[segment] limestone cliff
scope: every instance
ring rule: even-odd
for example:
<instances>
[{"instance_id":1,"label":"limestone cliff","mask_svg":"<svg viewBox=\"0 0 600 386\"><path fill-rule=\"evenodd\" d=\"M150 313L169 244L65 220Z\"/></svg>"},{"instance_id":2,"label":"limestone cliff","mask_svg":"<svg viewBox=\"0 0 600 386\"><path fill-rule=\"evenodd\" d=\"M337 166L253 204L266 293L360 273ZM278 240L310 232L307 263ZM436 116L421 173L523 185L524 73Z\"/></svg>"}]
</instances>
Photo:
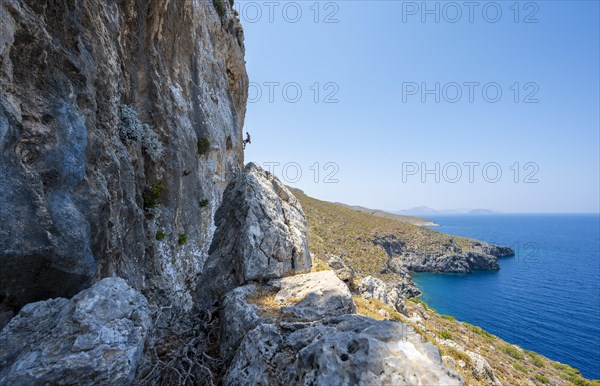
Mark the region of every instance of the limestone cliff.
<instances>
[{"instance_id":1,"label":"limestone cliff","mask_svg":"<svg viewBox=\"0 0 600 386\"><path fill-rule=\"evenodd\" d=\"M90 385L121 385L133 382L151 324L147 300L120 278L106 278L69 300L60 298L28 304L21 311L0 333L0 384L25 386L55 384Z\"/></svg>"},{"instance_id":2,"label":"limestone cliff","mask_svg":"<svg viewBox=\"0 0 600 386\"><path fill-rule=\"evenodd\" d=\"M307 273L311 267L306 218L300 202L279 180L252 163L243 169L242 132L248 88L244 59L243 33L230 0L181 0L0 0L0 327L0 384L18 385L73 384L228 384L463 384L463 378L443 362L439 350L408 325L394 320L381 321L355 314L360 298L353 297L355 269L339 258L328 259L335 271ZM367 239L383 256L368 263L400 275L424 265L467 271L492 265L495 251L479 248L469 259L450 242L441 254L426 254L433 236L422 233L417 250L391 241L382 233ZM417 291L409 281L389 288L378 278L361 280L358 287L373 299L402 310L404 297ZM410 264L394 267L399 257ZM354 233L347 241L363 237Z\"/></svg>"},{"instance_id":3,"label":"limestone cliff","mask_svg":"<svg viewBox=\"0 0 600 386\"><path fill-rule=\"evenodd\" d=\"M215 340L218 344L221 364L218 369L224 385L429 385L433 384L462 385L462 377L444 366L438 349L424 340L405 324L392 321L378 321L355 314L356 307L347 283L340 280L332 270L300 274L311 267L311 259L308 249L304 212L297 199L277 178L252 163L228 186L216 220L218 226L204 273L208 277L200 282L198 298L209 296L219 321L219 333Z\"/></svg>"},{"instance_id":4,"label":"limestone cliff","mask_svg":"<svg viewBox=\"0 0 600 386\"><path fill-rule=\"evenodd\" d=\"M306 235L306 221L303 210L298 201L284 185L274 176L253 163L249 163L244 170L230 185L225 192L222 205L217 212L215 222L217 227L203 275L205 279L199 281L198 300L217 300L220 295L238 286L251 281L267 280L291 274L310 271L311 262Z\"/></svg>"},{"instance_id":5,"label":"limestone cliff","mask_svg":"<svg viewBox=\"0 0 600 386\"><path fill-rule=\"evenodd\" d=\"M439 349L424 340L408 325L395 321L381 321L355 314L356 306L348 286L332 270L294 275L310 268L304 213L295 197L278 179L250 163L229 185L217 215L217 229L197 295L197 312L179 319L169 317L171 322L153 329L147 300L120 278L107 278L69 300L60 298L25 305L0 333L0 383L12 385L40 385L60 383L94 384L189 385L215 384L236 385L266 384L271 385L388 385L464 384L462 378L443 364Z\"/></svg>"},{"instance_id":6,"label":"limestone cliff","mask_svg":"<svg viewBox=\"0 0 600 386\"><path fill-rule=\"evenodd\" d=\"M26 303L54 297L70 297L105 276L119 275L147 295L152 302L192 308L191 291L204 262L214 230L213 217L226 185L243 166L242 135L248 84L244 60L243 32L229 1L175 0L70 1L0 0L0 246L0 311L16 311Z\"/></svg>"}]
</instances>

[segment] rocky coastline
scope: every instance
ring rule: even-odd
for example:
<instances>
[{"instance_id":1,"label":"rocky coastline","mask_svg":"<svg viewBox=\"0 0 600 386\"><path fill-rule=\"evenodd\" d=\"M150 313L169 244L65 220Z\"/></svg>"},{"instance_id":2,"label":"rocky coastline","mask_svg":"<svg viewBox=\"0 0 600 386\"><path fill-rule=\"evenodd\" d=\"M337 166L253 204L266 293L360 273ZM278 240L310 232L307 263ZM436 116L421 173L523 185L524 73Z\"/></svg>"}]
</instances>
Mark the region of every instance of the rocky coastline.
<instances>
[{"instance_id":1,"label":"rocky coastline","mask_svg":"<svg viewBox=\"0 0 600 386\"><path fill-rule=\"evenodd\" d=\"M1 0L0 5L0 251L0 385L251 385L367 385L498 384L491 367L479 351L490 352L490 344L505 345L478 331L484 339L471 346L444 341L431 324L439 316L414 299L420 295L410 276L413 272L469 272L476 269L498 269L497 258L514 253L508 248L438 233L421 225L319 201L285 187L277 178L254 163L245 164L242 135L248 91L243 30L231 0L173 2L160 0L82 1ZM443 328L461 331L469 328L458 322ZM505 354L499 374L511 373ZM560 383L558 370L551 380Z\"/></svg>"}]
</instances>

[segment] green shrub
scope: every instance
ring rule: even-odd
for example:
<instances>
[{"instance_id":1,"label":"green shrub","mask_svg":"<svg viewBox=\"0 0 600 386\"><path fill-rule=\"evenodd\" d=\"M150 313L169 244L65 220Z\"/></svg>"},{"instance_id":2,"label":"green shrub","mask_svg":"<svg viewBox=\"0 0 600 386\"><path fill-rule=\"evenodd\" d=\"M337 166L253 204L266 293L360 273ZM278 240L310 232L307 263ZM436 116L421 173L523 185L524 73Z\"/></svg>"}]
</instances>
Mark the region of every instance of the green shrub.
<instances>
[{"instance_id":1,"label":"green shrub","mask_svg":"<svg viewBox=\"0 0 600 386\"><path fill-rule=\"evenodd\" d=\"M547 384L551 383L550 382L550 380L546 377L540 374L536 374L535 377L535 379L542 383Z\"/></svg>"},{"instance_id":2,"label":"green shrub","mask_svg":"<svg viewBox=\"0 0 600 386\"><path fill-rule=\"evenodd\" d=\"M531 358L531 362L537 367L544 367L544 362L538 357L534 357L536 358Z\"/></svg>"},{"instance_id":3,"label":"green shrub","mask_svg":"<svg viewBox=\"0 0 600 386\"><path fill-rule=\"evenodd\" d=\"M586 379L582 378L581 374L579 370L568 365L560 363L553 363L553 366L557 369L561 371L560 377L572 383L577 386L595 386L600 385L600 381L596 380L591 381Z\"/></svg>"},{"instance_id":4,"label":"green shrub","mask_svg":"<svg viewBox=\"0 0 600 386\"><path fill-rule=\"evenodd\" d=\"M570 375L576 376L580 376L581 375L579 370L568 365L567 364L555 363L555 366L556 368L561 370Z\"/></svg>"},{"instance_id":5,"label":"green shrub","mask_svg":"<svg viewBox=\"0 0 600 386\"><path fill-rule=\"evenodd\" d=\"M210 143L207 137L199 137L197 141L198 151L198 155L203 155L207 153L210 149Z\"/></svg>"},{"instance_id":6,"label":"green shrub","mask_svg":"<svg viewBox=\"0 0 600 386\"><path fill-rule=\"evenodd\" d=\"M221 19L223 19L224 18L226 13L225 6L223 2L223 0L213 0L213 5L216 11L220 18Z\"/></svg>"},{"instance_id":7,"label":"green shrub","mask_svg":"<svg viewBox=\"0 0 600 386\"><path fill-rule=\"evenodd\" d=\"M144 205L144 209L148 209L156 207L159 203L166 188L164 180L159 180L153 184L150 188L145 191L143 195Z\"/></svg>"},{"instance_id":8,"label":"green shrub","mask_svg":"<svg viewBox=\"0 0 600 386\"><path fill-rule=\"evenodd\" d=\"M554 368L558 369L559 370L564 370L569 367L568 365L557 362L553 362L552 364Z\"/></svg>"},{"instance_id":9,"label":"green shrub","mask_svg":"<svg viewBox=\"0 0 600 386\"><path fill-rule=\"evenodd\" d=\"M580 377L570 377L568 380L577 386L595 386L600 385L600 381L596 380L591 381L589 380L584 379Z\"/></svg>"},{"instance_id":10,"label":"green shrub","mask_svg":"<svg viewBox=\"0 0 600 386\"><path fill-rule=\"evenodd\" d=\"M209 201L208 199L205 199L201 200L199 204L201 208L207 207L209 205Z\"/></svg>"},{"instance_id":11,"label":"green shrub","mask_svg":"<svg viewBox=\"0 0 600 386\"><path fill-rule=\"evenodd\" d=\"M526 351L526 354L530 357L530 361L537 367L543 367L544 365L544 363L542 359L535 353L530 351Z\"/></svg>"},{"instance_id":12,"label":"green shrub","mask_svg":"<svg viewBox=\"0 0 600 386\"><path fill-rule=\"evenodd\" d=\"M501 350L513 358L518 360L522 360L525 358L524 356L518 349L511 345L507 345L505 346L500 348Z\"/></svg>"},{"instance_id":13,"label":"green shrub","mask_svg":"<svg viewBox=\"0 0 600 386\"><path fill-rule=\"evenodd\" d=\"M426 308L428 308L428 304L419 298L410 298L406 300L413 302L413 303L418 304L419 304L425 307Z\"/></svg>"},{"instance_id":14,"label":"green shrub","mask_svg":"<svg viewBox=\"0 0 600 386\"><path fill-rule=\"evenodd\" d=\"M156 233L155 237L157 241L162 241L165 237L166 236L164 231L160 231L156 232Z\"/></svg>"},{"instance_id":15,"label":"green shrub","mask_svg":"<svg viewBox=\"0 0 600 386\"><path fill-rule=\"evenodd\" d=\"M439 315L443 318L451 321L456 321L456 318L454 316L448 315Z\"/></svg>"},{"instance_id":16,"label":"green shrub","mask_svg":"<svg viewBox=\"0 0 600 386\"><path fill-rule=\"evenodd\" d=\"M181 246L186 244L188 240L188 238L187 234L183 233L181 234L179 234L178 240L178 244Z\"/></svg>"},{"instance_id":17,"label":"green shrub","mask_svg":"<svg viewBox=\"0 0 600 386\"><path fill-rule=\"evenodd\" d=\"M443 339L448 339L453 340L453 337L451 333L447 331L443 330L445 331L441 331L437 334Z\"/></svg>"},{"instance_id":18,"label":"green shrub","mask_svg":"<svg viewBox=\"0 0 600 386\"><path fill-rule=\"evenodd\" d=\"M468 323L464 323L467 327L469 331L473 332L489 340L493 339L494 337L493 335L487 332L480 327L478 326L472 325Z\"/></svg>"},{"instance_id":19,"label":"green shrub","mask_svg":"<svg viewBox=\"0 0 600 386\"><path fill-rule=\"evenodd\" d=\"M524 373L527 373L527 369L525 367L518 363L513 363L513 366L515 369Z\"/></svg>"}]
</instances>

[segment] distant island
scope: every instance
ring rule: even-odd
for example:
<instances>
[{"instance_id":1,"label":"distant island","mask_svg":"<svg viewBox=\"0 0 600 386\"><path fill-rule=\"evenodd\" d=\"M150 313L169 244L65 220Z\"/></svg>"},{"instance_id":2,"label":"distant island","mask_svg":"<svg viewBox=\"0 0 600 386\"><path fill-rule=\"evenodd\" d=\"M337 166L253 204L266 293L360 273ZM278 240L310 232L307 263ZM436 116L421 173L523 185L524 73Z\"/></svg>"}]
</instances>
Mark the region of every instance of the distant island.
<instances>
[{"instance_id":1,"label":"distant island","mask_svg":"<svg viewBox=\"0 0 600 386\"><path fill-rule=\"evenodd\" d=\"M426 206L420 206L407 209L393 211L394 214L406 216L417 216L432 215L455 214L494 214L498 213L488 209L444 209L440 210L431 208Z\"/></svg>"},{"instance_id":2,"label":"distant island","mask_svg":"<svg viewBox=\"0 0 600 386\"><path fill-rule=\"evenodd\" d=\"M468 214L495 214L497 213L493 211L488 209L475 209L470 211L469 210Z\"/></svg>"}]
</instances>

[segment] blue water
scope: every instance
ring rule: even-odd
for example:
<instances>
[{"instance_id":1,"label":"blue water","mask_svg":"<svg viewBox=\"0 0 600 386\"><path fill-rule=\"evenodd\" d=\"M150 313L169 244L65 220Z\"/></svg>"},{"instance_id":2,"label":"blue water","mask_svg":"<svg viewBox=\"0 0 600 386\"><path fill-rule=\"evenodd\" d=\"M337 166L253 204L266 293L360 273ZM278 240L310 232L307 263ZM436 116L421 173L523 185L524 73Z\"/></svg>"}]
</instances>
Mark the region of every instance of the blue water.
<instances>
[{"instance_id":1,"label":"blue water","mask_svg":"<svg viewBox=\"0 0 600 386\"><path fill-rule=\"evenodd\" d=\"M442 226L433 228L441 232L512 246L517 256L500 259L500 271L479 271L469 274L414 274L414 280L423 293L423 300L441 313L455 316L457 319L478 325L507 341L579 369L586 378L600 379L600 215L516 215L458 215L426 216Z\"/></svg>"}]
</instances>

